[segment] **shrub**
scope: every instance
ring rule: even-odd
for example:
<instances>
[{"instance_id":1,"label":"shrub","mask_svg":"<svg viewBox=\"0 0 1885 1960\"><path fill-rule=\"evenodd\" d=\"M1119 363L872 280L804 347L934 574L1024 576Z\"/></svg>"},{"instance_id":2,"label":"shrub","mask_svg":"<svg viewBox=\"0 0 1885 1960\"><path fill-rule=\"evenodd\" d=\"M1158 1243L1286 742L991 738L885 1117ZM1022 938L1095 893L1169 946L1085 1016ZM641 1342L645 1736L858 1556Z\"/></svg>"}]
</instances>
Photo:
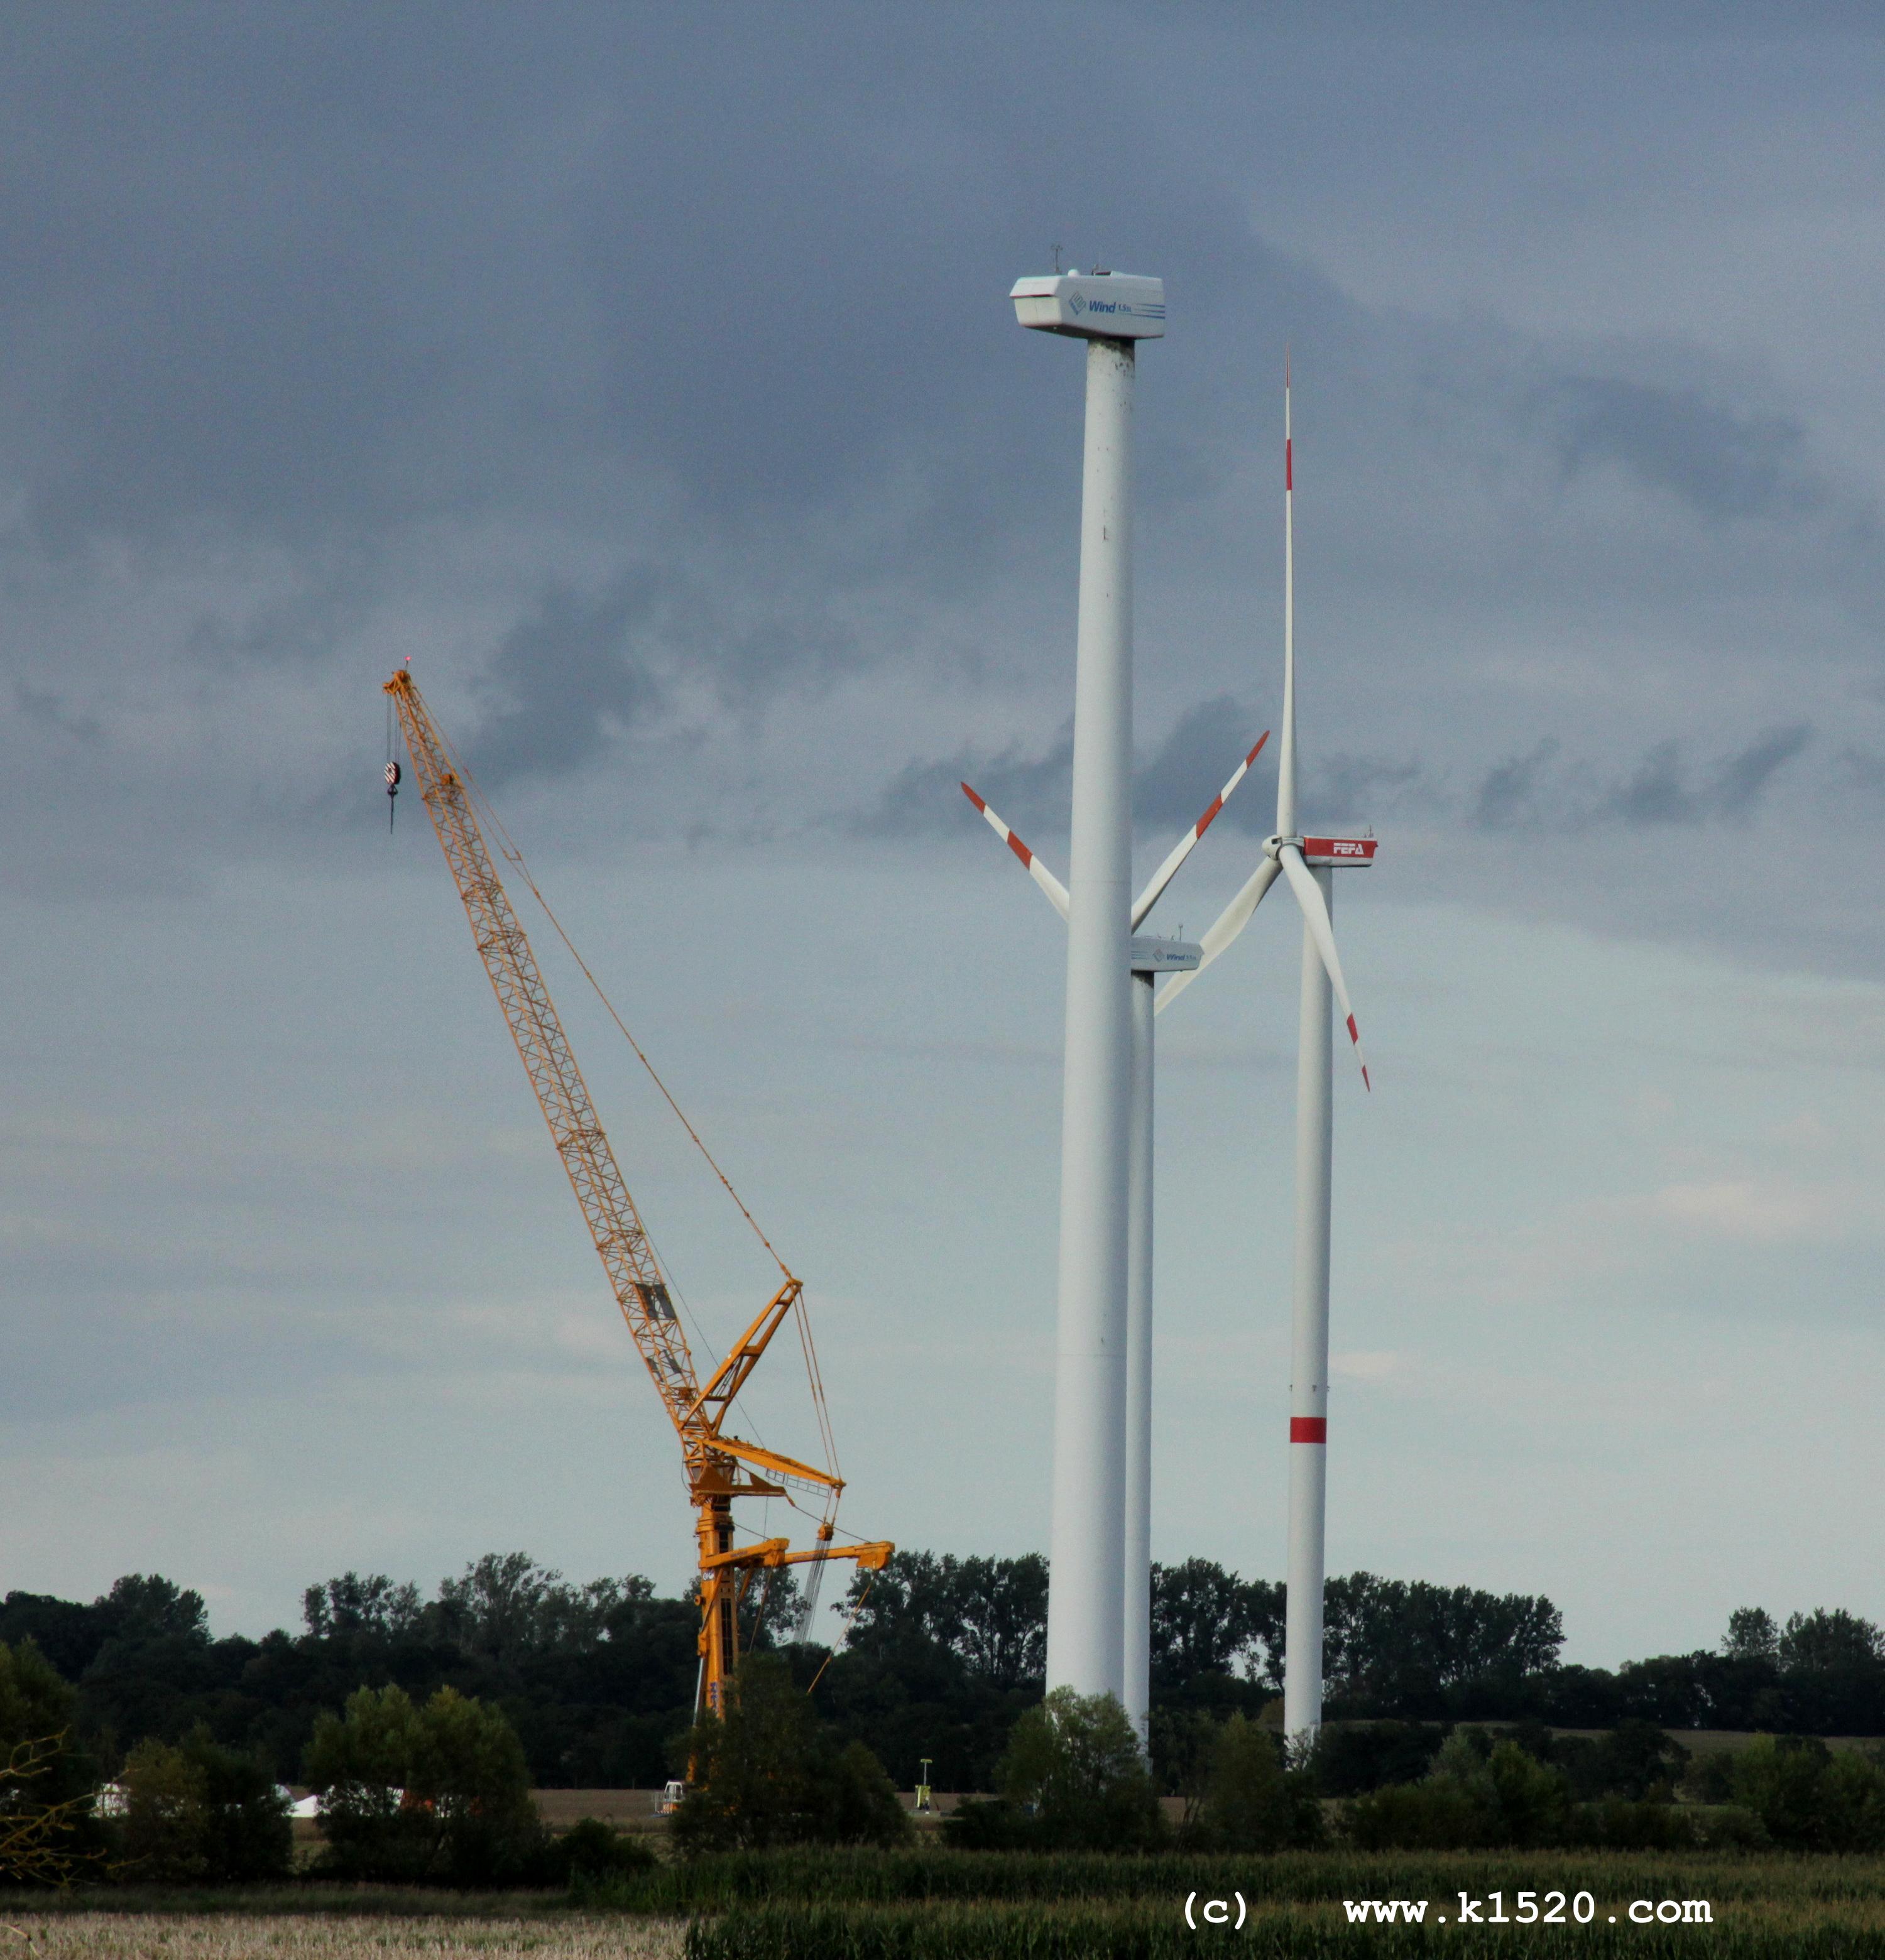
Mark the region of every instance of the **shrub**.
<instances>
[{"instance_id":1,"label":"shrub","mask_svg":"<svg viewBox=\"0 0 1885 1960\"><path fill-rule=\"evenodd\" d=\"M1441 1726L1387 1720L1361 1724L1325 1725L1318 1734L1309 1764L1324 1795L1337 1797L1357 1796L1387 1784L1412 1783L1428 1774L1447 1733Z\"/></svg>"},{"instance_id":2,"label":"shrub","mask_svg":"<svg viewBox=\"0 0 1885 1960\"><path fill-rule=\"evenodd\" d=\"M1201 1850L1243 1853L1272 1852L1290 1845L1313 1844L1321 1835L1321 1812L1307 1776L1285 1769L1277 1739L1238 1712L1224 1723L1217 1736L1197 1816L1184 1832L1187 1844Z\"/></svg>"},{"instance_id":3,"label":"shrub","mask_svg":"<svg viewBox=\"0 0 1885 1960\"><path fill-rule=\"evenodd\" d=\"M689 1741L698 1782L677 1808L671 1826L673 1841L683 1855L794 1843L892 1845L906 1841L912 1827L893 1787L876 1757L861 1742L840 1748L779 1658L763 1653L749 1654L734 1677L724 1720L709 1718L697 1726Z\"/></svg>"},{"instance_id":4,"label":"shrub","mask_svg":"<svg viewBox=\"0 0 1885 1960\"><path fill-rule=\"evenodd\" d=\"M1832 1752L1815 1738L1762 1736L1734 1758L1733 1787L1737 1801L1758 1818L1773 1844L1790 1849L1842 1852L1874 1850L1885 1847L1885 1771L1873 1756L1852 1751Z\"/></svg>"},{"instance_id":5,"label":"shrub","mask_svg":"<svg viewBox=\"0 0 1885 1960\"><path fill-rule=\"evenodd\" d=\"M1692 1813L1669 1803L1613 1796L1602 1802L1576 1806L1570 1819L1569 1841L1579 1845L1627 1850L1670 1850L1694 1848L1699 1839Z\"/></svg>"},{"instance_id":6,"label":"shrub","mask_svg":"<svg viewBox=\"0 0 1885 1960\"><path fill-rule=\"evenodd\" d=\"M142 1882L177 1883L198 1880L207 1876L206 1825L207 1790L202 1772L179 1749L153 1738L138 1744L127 1756L119 1779L125 1797L119 1834L126 1876Z\"/></svg>"},{"instance_id":7,"label":"shrub","mask_svg":"<svg viewBox=\"0 0 1885 1960\"><path fill-rule=\"evenodd\" d=\"M319 1869L326 1876L393 1882L447 1884L463 1887L541 1881L549 1866L549 1841L533 1806L524 1750L501 1710L443 1688L419 1707L395 1685L377 1692L363 1688L349 1699L344 1717L320 1717L307 1755L307 1780L326 1794L320 1826L328 1844Z\"/></svg>"},{"instance_id":8,"label":"shrub","mask_svg":"<svg viewBox=\"0 0 1885 1960\"><path fill-rule=\"evenodd\" d=\"M1564 1842L1570 1831L1568 1787L1562 1773L1540 1761L1509 1739L1493 1742L1482 1731L1461 1729L1450 1736L1437 1755L1431 1774L1421 1783L1384 1788L1350 1802L1344 1813L1344 1828L1359 1848L1459 1849L1495 1846L1533 1846Z\"/></svg>"},{"instance_id":9,"label":"shrub","mask_svg":"<svg viewBox=\"0 0 1885 1960\"><path fill-rule=\"evenodd\" d=\"M558 1876L577 1888L592 1888L610 1881L635 1877L654 1870L659 1861L647 1844L601 1820L587 1817L579 1821L556 1841L552 1856Z\"/></svg>"},{"instance_id":10,"label":"shrub","mask_svg":"<svg viewBox=\"0 0 1885 1960\"><path fill-rule=\"evenodd\" d=\"M1103 1850L1151 1849L1163 1842L1167 1834L1148 1768L1132 1725L1118 1700L1110 1694L1085 1698L1064 1686L1027 1711L1017 1724L998 1774L1001 1793L1014 1805L1031 1810L1037 1843L1047 1847Z\"/></svg>"},{"instance_id":11,"label":"shrub","mask_svg":"<svg viewBox=\"0 0 1885 1960\"><path fill-rule=\"evenodd\" d=\"M1342 1828L1355 1847L1365 1850L1395 1849L1452 1850L1489 1845L1493 1840L1493 1822L1489 1806L1474 1792L1454 1780L1428 1780L1418 1783L1387 1786L1348 1803L1342 1812Z\"/></svg>"}]
</instances>

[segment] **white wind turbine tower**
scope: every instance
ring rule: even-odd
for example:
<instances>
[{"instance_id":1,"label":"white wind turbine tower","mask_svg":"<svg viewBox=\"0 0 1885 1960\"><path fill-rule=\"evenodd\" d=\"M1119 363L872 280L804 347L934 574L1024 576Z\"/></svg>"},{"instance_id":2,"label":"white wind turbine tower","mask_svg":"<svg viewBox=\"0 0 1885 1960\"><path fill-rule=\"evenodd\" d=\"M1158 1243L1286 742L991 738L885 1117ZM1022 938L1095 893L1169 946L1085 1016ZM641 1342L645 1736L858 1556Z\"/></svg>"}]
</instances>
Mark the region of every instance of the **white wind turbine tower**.
<instances>
[{"instance_id":1,"label":"white wind turbine tower","mask_svg":"<svg viewBox=\"0 0 1885 1960\"><path fill-rule=\"evenodd\" d=\"M1170 982L1156 1004L1161 1013L1238 937L1278 873L1285 877L1304 916L1298 1061L1284 1729L1290 1737L1313 1736L1321 1724L1323 1622L1325 1558L1333 1077L1331 988L1341 1007L1366 1088L1369 1077L1333 934L1331 871L1371 864L1377 845L1373 836L1305 838L1298 832L1295 663L1293 638L1293 462L1288 373L1285 368L1285 697L1280 745L1276 828L1256 871L1202 938L1199 967Z\"/></svg>"},{"instance_id":2,"label":"white wind turbine tower","mask_svg":"<svg viewBox=\"0 0 1885 1960\"><path fill-rule=\"evenodd\" d=\"M1198 966L1202 950L1189 942L1140 935L1137 929L1243 778L1268 739L1267 730L1196 823L1183 836L1131 907L1129 969L1132 977L1132 1061L1128 1226L1125 1526L1122 1535L1124 1707L1143 1744L1149 1740L1151 1408L1153 1303L1154 984L1158 973L1184 973ZM1068 890L969 784L960 786L1065 921L1071 918Z\"/></svg>"},{"instance_id":3,"label":"white wind turbine tower","mask_svg":"<svg viewBox=\"0 0 1885 1960\"><path fill-rule=\"evenodd\" d=\"M1130 981L1127 969L1131 861L1132 410L1138 341L1163 336L1166 308L1161 280L1099 271L1022 278L1010 293L1020 325L1085 341L1086 406L1076 659L1070 873L1079 902L1069 910L1065 1021L1050 1577L1046 1685L1124 1698L1123 1605L1119 1554L1125 1510L1124 1430L1131 1082Z\"/></svg>"}]
</instances>

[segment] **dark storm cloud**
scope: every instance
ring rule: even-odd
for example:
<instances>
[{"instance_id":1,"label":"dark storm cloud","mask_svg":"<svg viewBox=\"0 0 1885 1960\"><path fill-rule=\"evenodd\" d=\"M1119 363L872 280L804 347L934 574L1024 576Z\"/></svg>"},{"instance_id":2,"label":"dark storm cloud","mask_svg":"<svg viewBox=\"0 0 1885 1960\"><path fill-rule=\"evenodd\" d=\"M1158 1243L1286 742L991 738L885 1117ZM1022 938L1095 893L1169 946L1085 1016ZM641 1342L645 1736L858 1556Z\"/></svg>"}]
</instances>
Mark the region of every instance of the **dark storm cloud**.
<instances>
[{"instance_id":1,"label":"dark storm cloud","mask_svg":"<svg viewBox=\"0 0 1885 1960\"><path fill-rule=\"evenodd\" d=\"M917 696L948 663L983 703L1030 665L1039 635L987 624L1066 594L1078 501L1078 371L1065 345L1015 332L1002 292L1052 247L1169 274L1175 330L1144 362L1139 460L1146 613L1193 602L1184 646L1145 693L1141 814L1149 831L1189 822L1273 713L1237 706L1243 669L1220 657L1250 597L1252 485L1272 469L1282 343L1294 339L1306 578L1327 628L1412 686L1312 752L1304 819L1346 822L1447 809L1489 831L1753 807L1765 778L1685 775L1679 756L1598 783L1534 749L1539 718L1457 698L1462 653L1592 597L1666 621L1705 594L1811 590L1829 644L1882 606L1868 495L1840 482L1785 401L1761 399L1695 345L1589 345L1359 301L1310 259L1258 235L1263 167L1180 109L1207 75L1233 94L1276 52L1255 26L1204 9L1154 27L1125 10L617 9L412 7L26 11L0 74L0 560L46 600L0 634L0 660L24 680L14 740L63 740L44 703L123 749L143 837L169 822L211 851L210 799L179 788L228 676L250 688L240 755L299 836L339 775L323 733L345 719L302 676L406 651L384 622L434 616L476 574L486 583L440 632L469 705L454 728L490 781L576 776L656 728L724 760L764 724L868 667L886 679L852 802L906 828L955 799L957 730ZM1065 822L1064 696L1015 683L1013 742L970 760L1018 824ZM715 820L804 822L830 768L802 768L793 808L729 771ZM115 590L116 617L71 678L46 670L86 604ZM1264 759L1224 821L1260 835L1272 821L1273 759ZM184 592L165 627L147 626L140 579ZM168 687L170 718L134 716L127 698ZM1129 112L1139 137L1128 151L1094 140ZM1597 752L1601 710L1563 744ZM1391 632L1354 629L1365 607L1393 612ZM1591 506L1566 520L1568 480Z\"/></svg>"},{"instance_id":2,"label":"dark storm cloud","mask_svg":"<svg viewBox=\"0 0 1885 1960\"><path fill-rule=\"evenodd\" d=\"M611 733L633 727L658 710L663 691L638 651L637 642L658 621L670 595L653 578L624 581L594 600L562 589L546 593L535 612L504 638L492 663L491 688L505 703L482 724L476 744L481 779L494 788L517 774L557 772L588 762L606 746Z\"/></svg>"}]
</instances>

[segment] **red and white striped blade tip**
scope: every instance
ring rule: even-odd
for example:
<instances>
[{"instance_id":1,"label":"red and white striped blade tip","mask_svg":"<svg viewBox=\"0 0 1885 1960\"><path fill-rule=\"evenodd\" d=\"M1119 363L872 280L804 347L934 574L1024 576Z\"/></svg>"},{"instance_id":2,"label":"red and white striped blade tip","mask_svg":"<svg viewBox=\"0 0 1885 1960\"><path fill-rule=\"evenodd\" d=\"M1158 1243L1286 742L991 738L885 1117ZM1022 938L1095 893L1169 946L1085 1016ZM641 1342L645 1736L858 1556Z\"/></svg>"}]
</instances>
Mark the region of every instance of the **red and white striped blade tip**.
<instances>
[{"instance_id":1,"label":"red and white striped blade tip","mask_svg":"<svg viewBox=\"0 0 1885 1960\"><path fill-rule=\"evenodd\" d=\"M1224 807L1229 797L1240 784L1269 738L1269 731L1266 730L1199 820L1195 828L1195 836L1199 839Z\"/></svg>"}]
</instances>

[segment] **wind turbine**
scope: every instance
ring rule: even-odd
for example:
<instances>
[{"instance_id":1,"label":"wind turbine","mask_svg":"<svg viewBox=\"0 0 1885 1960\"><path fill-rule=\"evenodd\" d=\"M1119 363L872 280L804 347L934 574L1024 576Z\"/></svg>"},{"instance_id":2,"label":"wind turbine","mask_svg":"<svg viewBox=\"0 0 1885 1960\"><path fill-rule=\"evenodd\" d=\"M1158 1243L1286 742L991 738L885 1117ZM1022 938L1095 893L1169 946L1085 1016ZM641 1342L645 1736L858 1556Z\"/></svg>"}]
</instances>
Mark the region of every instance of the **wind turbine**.
<instances>
[{"instance_id":1,"label":"wind turbine","mask_svg":"<svg viewBox=\"0 0 1885 1960\"><path fill-rule=\"evenodd\" d=\"M1154 985L1157 973L1183 974L1197 966L1202 949L1188 942L1139 935L1138 928L1243 779L1269 738L1266 730L1196 823L1182 837L1131 907L1129 966L1132 978L1132 1061L1128 1228L1125 1529L1122 1535L1124 1707L1143 1745L1149 1741L1150 1621L1154 1089ZM1071 917L1068 889L969 784L962 791L1011 851L1065 921Z\"/></svg>"},{"instance_id":2,"label":"wind turbine","mask_svg":"<svg viewBox=\"0 0 1885 1960\"><path fill-rule=\"evenodd\" d=\"M1331 872L1372 864L1377 845L1374 837L1304 837L1298 832L1295 660L1293 640L1293 462L1288 369L1285 367L1285 695L1279 756L1276 829L1254 873L1202 938L1198 968L1178 975L1162 991L1155 1007L1161 1013L1238 937L1277 876L1285 877L1304 916L1297 1125L1284 1726L1287 1736L1313 1737L1321 1725L1331 1190L1333 1069L1331 990L1339 1002L1366 1088L1371 1087L1333 932Z\"/></svg>"},{"instance_id":3,"label":"wind turbine","mask_svg":"<svg viewBox=\"0 0 1885 1960\"><path fill-rule=\"evenodd\" d=\"M1085 341L1086 384L1069 868L1079 902L1069 911L1065 1035L1050 1577L1046 1685L1124 1698L1123 1605L1119 1549L1124 1528L1125 1472L1120 1448L1124 1424L1131 1085L1131 984L1126 967L1131 862L1132 412L1138 342L1164 336L1166 308L1161 280L1099 271L1021 278L1010 292L1019 325Z\"/></svg>"}]
</instances>

